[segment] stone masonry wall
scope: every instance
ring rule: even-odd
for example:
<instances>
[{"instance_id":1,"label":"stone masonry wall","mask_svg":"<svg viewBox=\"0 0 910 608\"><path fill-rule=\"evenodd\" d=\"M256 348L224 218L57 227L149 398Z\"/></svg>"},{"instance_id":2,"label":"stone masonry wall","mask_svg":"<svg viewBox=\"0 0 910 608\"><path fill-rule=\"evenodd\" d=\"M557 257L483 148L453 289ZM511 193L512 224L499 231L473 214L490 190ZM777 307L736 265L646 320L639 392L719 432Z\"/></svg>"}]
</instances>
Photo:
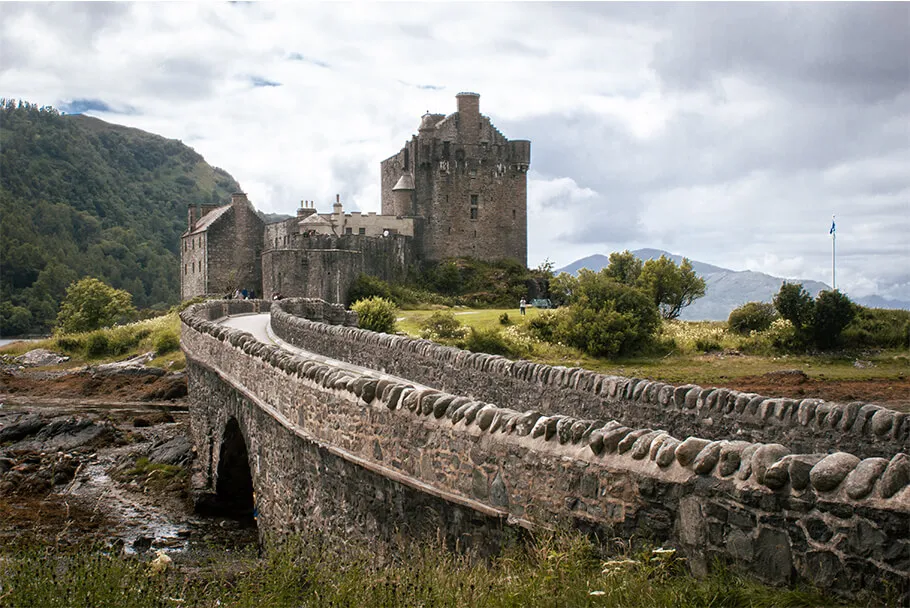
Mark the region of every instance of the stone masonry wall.
<instances>
[{"instance_id":1,"label":"stone masonry wall","mask_svg":"<svg viewBox=\"0 0 910 608\"><path fill-rule=\"evenodd\" d=\"M907 598L910 569L910 459L904 454L863 460L849 453L799 454L781 444L677 436L658 428L634 428L627 420L587 419L536 410L520 411L421 386L331 366L259 342L247 333L211 323L232 305L216 302L188 308L182 315L182 342L190 368L193 428L203 473L218 470L211 461L227 415L238 416L247 439L263 526L277 532L324 520L355 537L388 538L391 521L378 518L383 509L407 517L411 489L459 507L450 514L474 511L496 527L501 521L532 529L570 526L611 536L643 538L680 548L696 571L704 571L715 557L777 585L802 580L848 595L862 589L891 589ZM353 323L352 316L322 303L298 302L293 305L337 322ZM405 490L368 476L364 469L410 489ZM462 534L446 514L435 520L451 523L450 534ZM272 303L273 322L286 314Z\"/></svg>"},{"instance_id":2,"label":"stone masonry wall","mask_svg":"<svg viewBox=\"0 0 910 608\"><path fill-rule=\"evenodd\" d=\"M380 238L356 235L336 236L322 236L298 237L294 240L295 249L267 247L262 256L263 289L266 298L276 291L287 297L320 298L335 302L345 302L350 286L362 272L388 281L401 281L406 277L408 270L415 260L411 239L399 236Z\"/></svg>"},{"instance_id":3,"label":"stone masonry wall","mask_svg":"<svg viewBox=\"0 0 910 608\"><path fill-rule=\"evenodd\" d=\"M890 457L899 452L910 452L910 415L871 404L855 403L828 403L818 399L771 398L724 388L704 388L694 385L676 386L642 379L607 376L579 368L554 367L442 346L427 341L308 321L283 311L299 314L305 309L288 300L272 311L272 326L277 335L289 343L340 360L401 376L443 390L521 410L531 407L548 414L565 414L586 418L618 419L629 425L658 426L680 436L695 435L712 439L729 439L783 443L796 452L813 453L839 449L865 457Z\"/></svg>"}]
</instances>

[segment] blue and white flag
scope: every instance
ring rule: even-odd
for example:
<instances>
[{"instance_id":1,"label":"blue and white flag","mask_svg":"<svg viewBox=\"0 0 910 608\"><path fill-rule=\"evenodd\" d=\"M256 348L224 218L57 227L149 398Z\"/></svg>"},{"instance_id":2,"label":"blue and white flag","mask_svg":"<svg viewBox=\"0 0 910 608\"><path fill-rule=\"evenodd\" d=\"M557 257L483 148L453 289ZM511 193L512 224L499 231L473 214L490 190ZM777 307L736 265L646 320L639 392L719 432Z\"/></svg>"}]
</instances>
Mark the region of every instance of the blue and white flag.
<instances>
[{"instance_id":1,"label":"blue and white flag","mask_svg":"<svg viewBox=\"0 0 910 608\"><path fill-rule=\"evenodd\" d=\"M834 235L836 231L835 221L833 217L832 220L832 222L830 230L829 229L829 234Z\"/></svg>"}]
</instances>

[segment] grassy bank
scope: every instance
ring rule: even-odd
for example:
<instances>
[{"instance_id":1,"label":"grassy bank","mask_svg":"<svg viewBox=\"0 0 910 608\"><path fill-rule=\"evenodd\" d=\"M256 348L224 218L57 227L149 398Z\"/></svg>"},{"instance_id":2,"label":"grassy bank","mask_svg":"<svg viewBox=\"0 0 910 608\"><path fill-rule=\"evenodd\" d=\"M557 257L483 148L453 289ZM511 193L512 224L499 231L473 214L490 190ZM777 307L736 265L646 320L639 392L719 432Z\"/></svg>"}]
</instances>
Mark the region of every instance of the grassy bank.
<instances>
[{"instance_id":1,"label":"grassy bank","mask_svg":"<svg viewBox=\"0 0 910 608\"><path fill-rule=\"evenodd\" d=\"M857 353L812 355L745 354L739 350L749 338L728 331L725 322L690 322L680 321L664 322L659 340L663 345L663 351L652 355L617 359L592 358L575 348L545 342L524 336L527 323L544 312L536 309L529 309L526 317L521 317L516 309L497 309L473 310L456 308L451 310L463 325L485 330L498 329L523 337L522 343L530 346L524 357L539 363L585 368L604 373L635 377L641 377L673 383L719 384L732 378L760 375L784 369L800 369L809 377L828 380L865 380L910 377L910 354L904 349L893 349L861 353L862 364L857 365ZM415 337L419 336L422 323L437 310L401 311L397 329ZM503 325L499 319L504 314L508 315L511 325Z\"/></svg>"},{"instance_id":2,"label":"grassy bank","mask_svg":"<svg viewBox=\"0 0 910 608\"><path fill-rule=\"evenodd\" d=\"M180 321L176 311L165 315L116 327L89 332L57 335L43 340L13 343L0 349L0 355L16 356L34 349L42 348L69 356L71 360L62 367L74 367L87 364L97 364L114 361L153 351L155 357L148 365L176 371L184 368L185 362L179 347Z\"/></svg>"},{"instance_id":3,"label":"grassy bank","mask_svg":"<svg viewBox=\"0 0 910 608\"><path fill-rule=\"evenodd\" d=\"M79 607L83 606L134 607L158 606L379 607L545 607L562 606L667 607L763 607L832 606L838 603L811 590L776 590L721 570L705 579L694 579L685 573L684 563L670 553L644 552L605 561L597 556L588 541L575 535L547 539L525 548L515 548L489 561L470 560L429 545L404 550L384 560L356 546L334 551L317 541L295 542L260 559L251 552L195 563L177 554L165 572L156 574L148 559L108 555L98 550L67 554L40 549L3 555L0 565L0 606ZM887 598L877 597L876 605Z\"/></svg>"}]
</instances>

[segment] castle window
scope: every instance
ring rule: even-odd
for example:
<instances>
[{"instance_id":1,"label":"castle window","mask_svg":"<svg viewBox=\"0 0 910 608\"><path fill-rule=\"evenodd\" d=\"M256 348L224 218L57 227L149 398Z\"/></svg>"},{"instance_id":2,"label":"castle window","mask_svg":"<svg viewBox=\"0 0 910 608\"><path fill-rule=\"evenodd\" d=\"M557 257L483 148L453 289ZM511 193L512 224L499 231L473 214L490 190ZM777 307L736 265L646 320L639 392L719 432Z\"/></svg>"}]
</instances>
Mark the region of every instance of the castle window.
<instances>
[{"instance_id":1,"label":"castle window","mask_svg":"<svg viewBox=\"0 0 910 608\"><path fill-rule=\"evenodd\" d=\"M447 159L449 158L450 154L450 142L448 141L444 141L443 144L443 157Z\"/></svg>"},{"instance_id":2,"label":"castle window","mask_svg":"<svg viewBox=\"0 0 910 608\"><path fill-rule=\"evenodd\" d=\"M187 241L184 241L184 251L187 251L188 247L188 245Z\"/></svg>"},{"instance_id":3,"label":"castle window","mask_svg":"<svg viewBox=\"0 0 910 608\"><path fill-rule=\"evenodd\" d=\"M405 171L409 170L409 149L405 146L404 153L404 159L403 168Z\"/></svg>"},{"instance_id":4,"label":"castle window","mask_svg":"<svg viewBox=\"0 0 910 608\"><path fill-rule=\"evenodd\" d=\"M360 235L364 235L366 234L366 230L365 227L360 227L358 231L359 236Z\"/></svg>"},{"instance_id":5,"label":"castle window","mask_svg":"<svg viewBox=\"0 0 910 608\"><path fill-rule=\"evenodd\" d=\"M346 235L350 235L354 233L353 232L352 227L346 227L345 229L345 233Z\"/></svg>"},{"instance_id":6,"label":"castle window","mask_svg":"<svg viewBox=\"0 0 910 608\"><path fill-rule=\"evenodd\" d=\"M194 261L192 264L192 272L196 273L195 263Z\"/></svg>"},{"instance_id":7,"label":"castle window","mask_svg":"<svg viewBox=\"0 0 910 608\"><path fill-rule=\"evenodd\" d=\"M516 210L513 209L512 212L512 217L514 221L516 218Z\"/></svg>"},{"instance_id":8,"label":"castle window","mask_svg":"<svg viewBox=\"0 0 910 608\"><path fill-rule=\"evenodd\" d=\"M187 275L188 273L188 265L185 264L184 269L184 274Z\"/></svg>"},{"instance_id":9,"label":"castle window","mask_svg":"<svg viewBox=\"0 0 910 608\"><path fill-rule=\"evenodd\" d=\"M479 215L479 196L473 193L470 197L470 220L477 220Z\"/></svg>"}]
</instances>

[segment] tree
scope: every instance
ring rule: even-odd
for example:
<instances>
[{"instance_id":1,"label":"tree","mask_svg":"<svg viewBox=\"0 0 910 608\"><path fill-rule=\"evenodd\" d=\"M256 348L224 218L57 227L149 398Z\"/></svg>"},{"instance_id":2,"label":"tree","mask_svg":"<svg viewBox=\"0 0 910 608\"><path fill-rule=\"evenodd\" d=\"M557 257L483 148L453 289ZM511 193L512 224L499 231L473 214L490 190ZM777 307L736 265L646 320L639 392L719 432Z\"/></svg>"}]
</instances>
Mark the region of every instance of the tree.
<instances>
[{"instance_id":1,"label":"tree","mask_svg":"<svg viewBox=\"0 0 910 608\"><path fill-rule=\"evenodd\" d=\"M609 263L605 270L606 275L620 283L632 286L634 286L642 272L643 262L627 249L621 253L615 252L611 253L609 257Z\"/></svg>"},{"instance_id":2,"label":"tree","mask_svg":"<svg viewBox=\"0 0 910 608\"><path fill-rule=\"evenodd\" d=\"M680 314L682 309L688 306L697 299L705 295L705 281L696 275L688 258L682 258L682 263L678 266L669 258L663 255L658 260L651 259L644 263L640 274L636 282L637 286L650 294L663 319L676 319Z\"/></svg>"},{"instance_id":3,"label":"tree","mask_svg":"<svg viewBox=\"0 0 910 608\"><path fill-rule=\"evenodd\" d=\"M844 329L856 316L857 308L847 297L836 290L819 292L814 301L800 283L790 283L784 282L774 300L774 306L783 317L791 322L796 330L797 338L804 344L810 343L820 349L828 349L837 345Z\"/></svg>"},{"instance_id":4,"label":"tree","mask_svg":"<svg viewBox=\"0 0 910 608\"><path fill-rule=\"evenodd\" d=\"M812 324L812 319L814 311L814 304L810 295L803 287L801 283L789 283L785 281L773 301L774 306L783 318L791 322L798 333L801 333Z\"/></svg>"},{"instance_id":5,"label":"tree","mask_svg":"<svg viewBox=\"0 0 910 608\"><path fill-rule=\"evenodd\" d=\"M816 346L823 349L831 348L837 344L843 330L853 319L856 314L856 307L847 297L836 290L820 292L817 296L814 305L814 311L812 327L812 337Z\"/></svg>"},{"instance_id":6,"label":"tree","mask_svg":"<svg viewBox=\"0 0 910 608\"><path fill-rule=\"evenodd\" d=\"M136 310L133 306L131 293L116 289L95 278L87 277L71 284L68 288L56 321L55 333L64 333L85 332L111 326L116 323L133 319L136 315Z\"/></svg>"}]
</instances>

